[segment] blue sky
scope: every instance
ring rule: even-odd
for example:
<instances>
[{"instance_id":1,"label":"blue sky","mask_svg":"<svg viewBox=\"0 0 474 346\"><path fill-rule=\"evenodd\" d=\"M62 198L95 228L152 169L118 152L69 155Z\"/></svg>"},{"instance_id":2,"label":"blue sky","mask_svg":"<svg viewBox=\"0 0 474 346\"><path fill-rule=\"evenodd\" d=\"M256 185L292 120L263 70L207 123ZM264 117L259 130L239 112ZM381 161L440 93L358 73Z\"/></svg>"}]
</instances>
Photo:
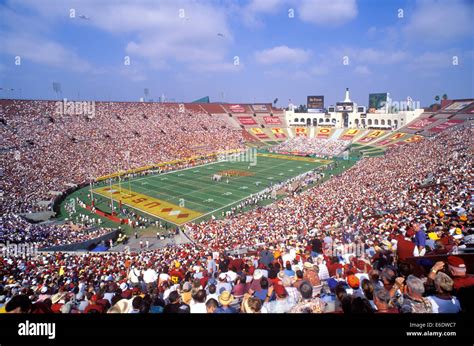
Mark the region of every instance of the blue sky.
<instances>
[{"instance_id":1,"label":"blue sky","mask_svg":"<svg viewBox=\"0 0 474 346\"><path fill-rule=\"evenodd\" d=\"M446 93L452 98L473 97L474 63L474 2L467 0L409 0L251 0L247 1L149 0L124 1L116 0L53 1L8 0L0 2L0 86L15 91L0 91L2 97L20 97L36 99L53 99L52 81L61 82L64 98L135 101L142 97L144 88L150 89L150 97L156 100L161 96L178 101L190 101L209 95L212 101L239 102L271 102L278 97L280 106L286 106L290 98L295 104L306 103L306 95L325 95L326 106L342 100L346 86L351 89L351 99L366 106L370 92L390 92L393 100L403 100L410 96L425 106L432 103L434 95ZM15 57L21 57L21 64L15 64ZM130 65L124 64L126 57L130 57ZM91 19L81 19L82 14Z\"/></svg>"}]
</instances>

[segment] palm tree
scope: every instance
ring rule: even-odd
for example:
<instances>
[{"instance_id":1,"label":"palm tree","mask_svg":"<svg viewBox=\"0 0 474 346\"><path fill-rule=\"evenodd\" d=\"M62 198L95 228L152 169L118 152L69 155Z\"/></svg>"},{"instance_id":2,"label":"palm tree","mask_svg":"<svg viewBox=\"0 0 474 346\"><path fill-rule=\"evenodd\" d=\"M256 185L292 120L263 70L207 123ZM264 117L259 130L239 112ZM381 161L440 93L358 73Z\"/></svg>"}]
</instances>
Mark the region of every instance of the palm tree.
<instances>
[{"instance_id":1,"label":"palm tree","mask_svg":"<svg viewBox=\"0 0 474 346\"><path fill-rule=\"evenodd\" d=\"M438 102L440 99L439 95L436 95L434 99L436 99L434 100Z\"/></svg>"},{"instance_id":2,"label":"palm tree","mask_svg":"<svg viewBox=\"0 0 474 346\"><path fill-rule=\"evenodd\" d=\"M447 94L443 94L442 97L443 100L447 100L448 99L448 95Z\"/></svg>"}]
</instances>

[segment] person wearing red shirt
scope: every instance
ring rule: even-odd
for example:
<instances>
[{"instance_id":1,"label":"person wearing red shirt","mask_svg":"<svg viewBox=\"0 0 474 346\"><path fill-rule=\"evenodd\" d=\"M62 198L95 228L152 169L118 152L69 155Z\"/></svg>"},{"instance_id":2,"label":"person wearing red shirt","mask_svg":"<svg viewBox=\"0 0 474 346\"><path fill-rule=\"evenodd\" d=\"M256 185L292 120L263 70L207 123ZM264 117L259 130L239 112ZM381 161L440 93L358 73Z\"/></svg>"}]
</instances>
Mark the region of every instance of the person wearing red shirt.
<instances>
[{"instance_id":1,"label":"person wearing red shirt","mask_svg":"<svg viewBox=\"0 0 474 346\"><path fill-rule=\"evenodd\" d=\"M413 252L415 248L415 244L411 241L406 239L403 235L399 234L396 238L397 240L397 257L399 261L404 261L408 258L413 256Z\"/></svg>"},{"instance_id":2,"label":"person wearing red shirt","mask_svg":"<svg viewBox=\"0 0 474 346\"><path fill-rule=\"evenodd\" d=\"M467 287L474 286L474 275L466 274L466 266L464 261L461 257L455 256L448 256L448 269L451 276L454 282L453 286L454 290L458 290L462 288Z\"/></svg>"}]
</instances>

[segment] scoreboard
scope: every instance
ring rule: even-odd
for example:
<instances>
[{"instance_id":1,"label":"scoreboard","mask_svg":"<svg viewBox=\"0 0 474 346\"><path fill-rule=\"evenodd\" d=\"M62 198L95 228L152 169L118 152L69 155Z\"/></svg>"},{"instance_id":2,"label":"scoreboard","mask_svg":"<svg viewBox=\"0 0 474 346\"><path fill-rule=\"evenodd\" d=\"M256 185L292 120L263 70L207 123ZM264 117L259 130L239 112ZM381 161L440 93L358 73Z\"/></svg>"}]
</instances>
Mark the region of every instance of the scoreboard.
<instances>
[{"instance_id":1,"label":"scoreboard","mask_svg":"<svg viewBox=\"0 0 474 346\"><path fill-rule=\"evenodd\" d=\"M323 111L324 109L324 96L307 96L307 106L308 112L310 109L314 110L318 110Z\"/></svg>"}]
</instances>

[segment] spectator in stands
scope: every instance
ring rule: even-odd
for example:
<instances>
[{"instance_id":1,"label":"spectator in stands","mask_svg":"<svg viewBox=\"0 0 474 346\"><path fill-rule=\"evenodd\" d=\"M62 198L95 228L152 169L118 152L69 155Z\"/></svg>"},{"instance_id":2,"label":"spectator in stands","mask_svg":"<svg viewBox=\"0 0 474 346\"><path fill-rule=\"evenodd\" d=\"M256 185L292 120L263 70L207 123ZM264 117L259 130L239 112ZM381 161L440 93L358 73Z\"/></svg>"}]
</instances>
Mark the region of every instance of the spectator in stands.
<instances>
[{"instance_id":1,"label":"spectator in stands","mask_svg":"<svg viewBox=\"0 0 474 346\"><path fill-rule=\"evenodd\" d=\"M400 309L402 313L433 313L432 303L426 298L422 296L425 290L423 283L420 279L410 274L406 280L406 288L405 293L403 297L403 302Z\"/></svg>"},{"instance_id":2,"label":"spectator in stands","mask_svg":"<svg viewBox=\"0 0 474 346\"><path fill-rule=\"evenodd\" d=\"M433 309L433 313L456 313L461 311L461 307L459 302L456 297L452 296L453 286L454 282L448 275L442 272L438 272L434 280L436 291L435 295L428 297Z\"/></svg>"}]
</instances>

